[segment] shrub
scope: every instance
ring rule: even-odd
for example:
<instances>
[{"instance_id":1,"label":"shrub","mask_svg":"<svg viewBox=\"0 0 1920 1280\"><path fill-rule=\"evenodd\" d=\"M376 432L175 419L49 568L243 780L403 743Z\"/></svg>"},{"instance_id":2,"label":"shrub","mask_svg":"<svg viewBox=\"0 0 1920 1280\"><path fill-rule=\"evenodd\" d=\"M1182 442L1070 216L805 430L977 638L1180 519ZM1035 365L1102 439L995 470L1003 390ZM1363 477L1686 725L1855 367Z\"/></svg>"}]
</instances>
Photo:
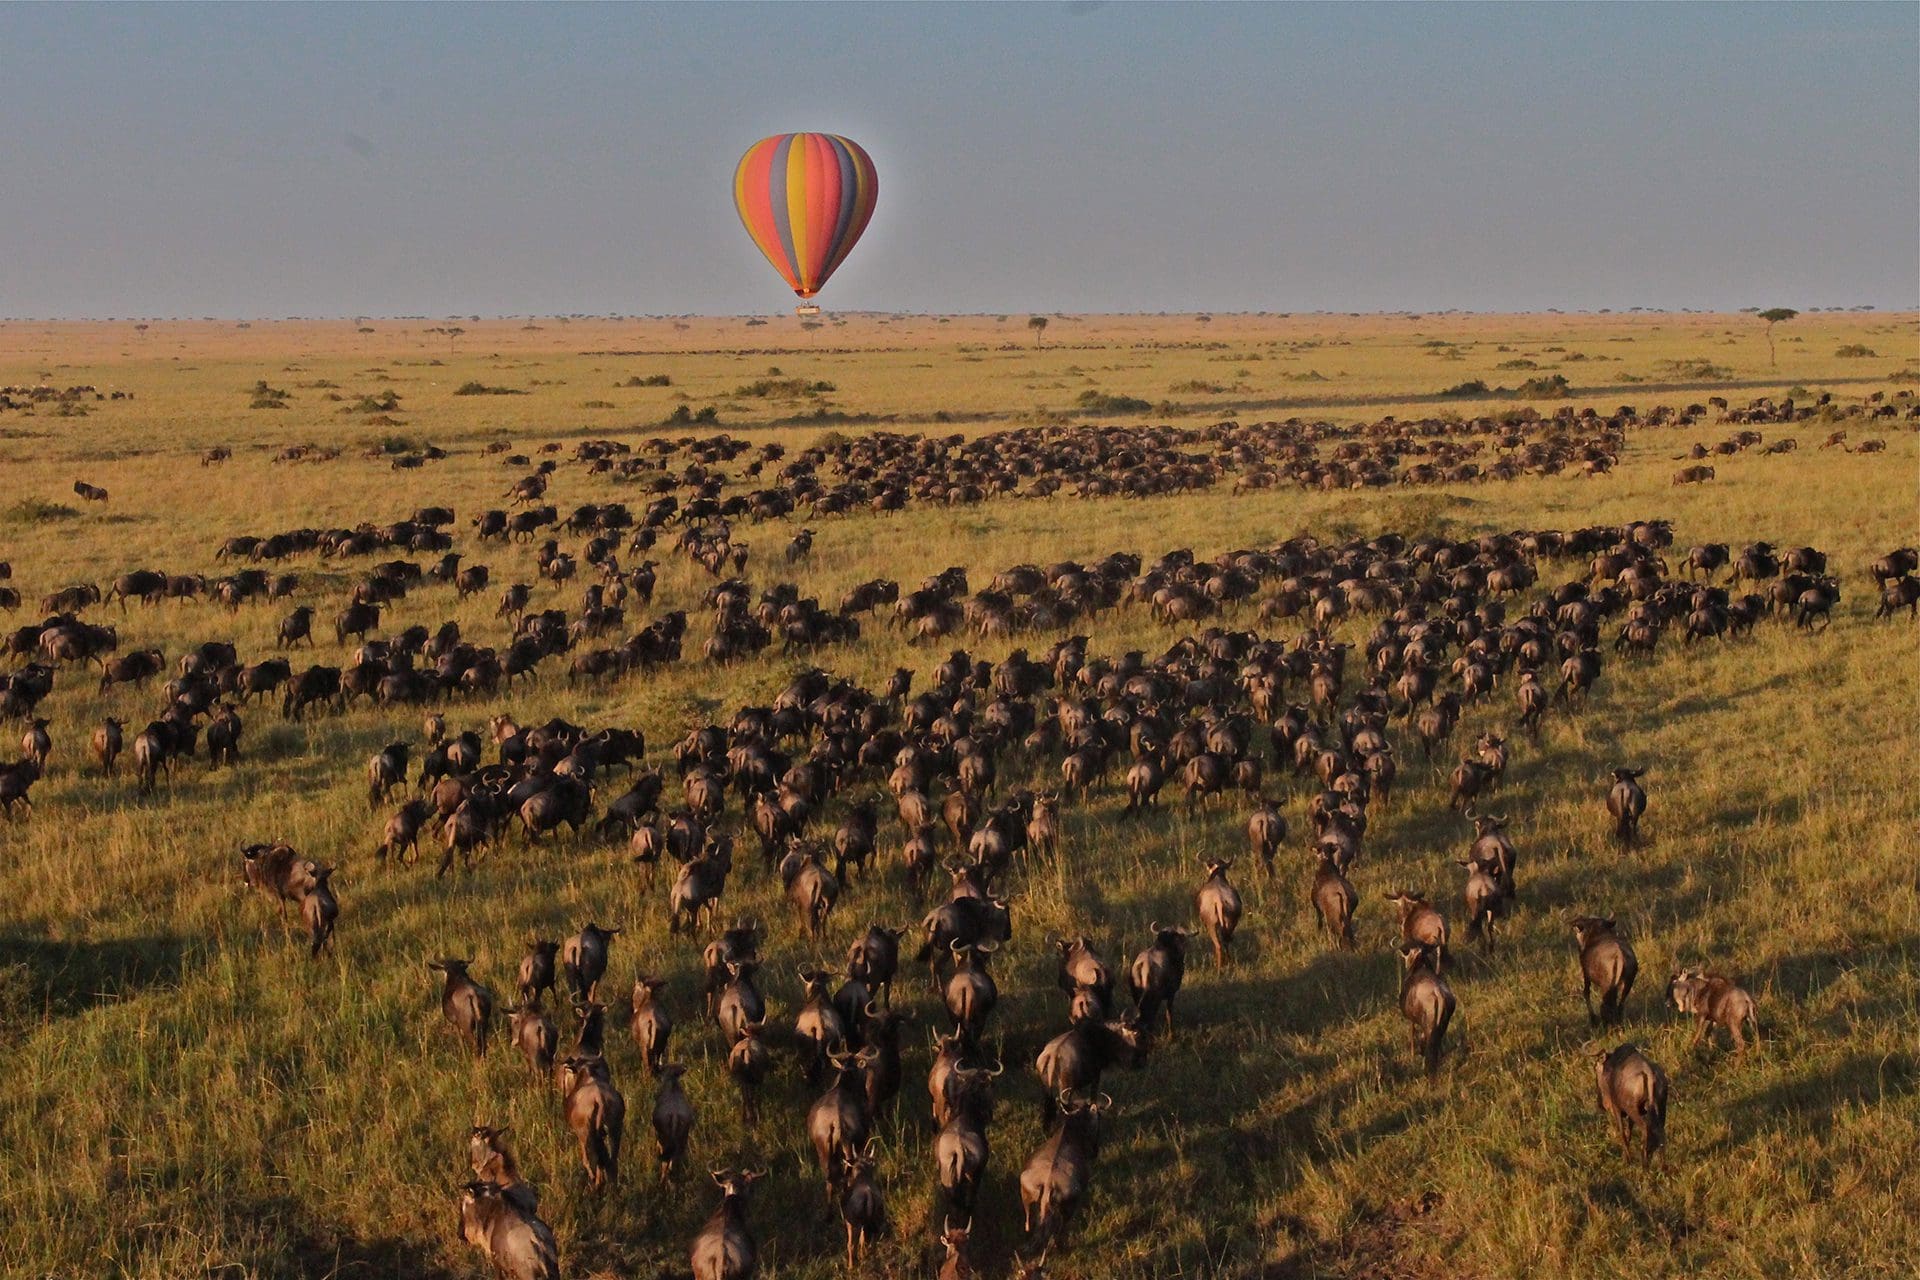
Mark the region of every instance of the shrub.
<instances>
[{"instance_id":1,"label":"shrub","mask_svg":"<svg viewBox=\"0 0 1920 1280\"><path fill-rule=\"evenodd\" d=\"M1501 362L1496 365L1497 370L1530 370L1539 368L1537 363L1530 359L1521 358Z\"/></svg>"},{"instance_id":2,"label":"shrub","mask_svg":"<svg viewBox=\"0 0 1920 1280\"><path fill-rule=\"evenodd\" d=\"M17 502L4 513L7 521L14 524L25 524L77 518L81 513L75 508L63 503L50 502L35 498L26 498Z\"/></svg>"},{"instance_id":3,"label":"shrub","mask_svg":"<svg viewBox=\"0 0 1920 1280\"><path fill-rule=\"evenodd\" d=\"M478 381L470 380L460 385L452 394L459 396L471 396L488 395L499 396L528 394L524 391L510 388L489 386Z\"/></svg>"},{"instance_id":4,"label":"shrub","mask_svg":"<svg viewBox=\"0 0 1920 1280\"><path fill-rule=\"evenodd\" d=\"M372 414L393 413L400 409L400 395L389 389L378 395L363 395L340 412L351 414Z\"/></svg>"},{"instance_id":5,"label":"shrub","mask_svg":"<svg viewBox=\"0 0 1920 1280\"><path fill-rule=\"evenodd\" d=\"M1080 393L1077 399L1083 413L1089 415L1116 414L1142 414L1153 411L1152 403L1136 397L1117 394L1110 394L1090 389Z\"/></svg>"},{"instance_id":6,"label":"shrub","mask_svg":"<svg viewBox=\"0 0 1920 1280\"><path fill-rule=\"evenodd\" d=\"M739 398L793 398L830 393L837 389L834 383L826 381L809 382L800 378L764 378L737 387L732 394Z\"/></svg>"},{"instance_id":7,"label":"shrub","mask_svg":"<svg viewBox=\"0 0 1920 1280\"><path fill-rule=\"evenodd\" d=\"M1563 398L1571 394L1571 386L1563 375L1555 374L1550 376L1531 378L1521 384L1516 393L1522 397L1545 398Z\"/></svg>"},{"instance_id":8,"label":"shrub","mask_svg":"<svg viewBox=\"0 0 1920 1280\"><path fill-rule=\"evenodd\" d=\"M1690 359L1661 361L1656 367L1659 372L1669 376L1705 380L1723 380L1732 378L1732 370L1703 358Z\"/></svg>"},{"instance_id":9,"label":"shrub","mask_svg":"<svg viewBox=\"0 0 1920 1280\"><path fill-rule=\"evenodd\" d=\"M668 387L673 385L671 377L665 374L656 374L643 377L635 375L615 385L620 388Z\"/></svg>"},{"instance_id":10,"label":"shrub","mask_svg":"<svg viewBox=\"0 0 1920 1280\"><path fill-rule=\"evenodd\" d=\"M254 409L279 409L287 407L285 402L292 397L287 390L271 387L266 380L262 379L257 381L252 389L252 398L250 407Z\"/></svg>"},{"instance_id":11,"label":"shrub","mask_svg":"<svg viewBox=\"0 0 1920 1280\"><path fill-rule=\"evenodd\" d=\"M1470 397L1490 395L1490 389L1484 380L1474 379L1456 384L1441 391L1439 395L1446 397Z\"/></svg>"},{"instance_id":12,"label":"shrub","mask_svg":"<svg viewBox=\"0 0 1920 1280\"><path fill-rule=\"evenodd\" d=\"M1836 358L1872 358L1878 356L1876 351L1862 344L1848 344L1837 348L1834 354Z\"/></svg>"}]
</instances>

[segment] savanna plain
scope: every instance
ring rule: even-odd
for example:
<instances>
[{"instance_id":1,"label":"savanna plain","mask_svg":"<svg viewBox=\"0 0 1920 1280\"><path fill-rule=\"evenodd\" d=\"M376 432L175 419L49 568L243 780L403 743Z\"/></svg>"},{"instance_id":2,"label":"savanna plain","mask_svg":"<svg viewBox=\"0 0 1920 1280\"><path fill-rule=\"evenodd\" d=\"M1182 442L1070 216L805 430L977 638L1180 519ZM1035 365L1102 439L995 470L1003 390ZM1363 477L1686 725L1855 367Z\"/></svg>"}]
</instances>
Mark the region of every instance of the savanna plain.
<instances>
[{"instance_id":1,"label":"savanna plain","mask_svg":"<svg viewBox=\"0 0 1920 1280\"><path fill-rule=\"evenodd\" d=\"M1874 561L1920 540L1920 323L1909 314L1810 311L1770 327L1754 315L951 317L425 320L0 322L0 558L22 599L6 630L37 623L44 595L143 569L216 579L248 564L215 555L232 536L391 524L428 505L454 509L453 547L492 581L469 598L430 578L388 605L376 636L456 620L466 641L506 651L514 624L496 606L509 583L577 621L594 564L557 583L537 572L544 538L583 558L587 532L481 542L472 521L545 460L555 508L689 499L687 442L728 434L747 450L705 465L721 499L771 487L805 455L830 488L845 450L875 434L1071 441L1090 429L1158 430L1217 479L1146 496L1034 494L1036 475L990 497L728 519L752 602L783 581L832 612L856 584L965 569L974 593L1010 567L1235 551L1493 536L1670 521L1664 580L1683 582L1692 545L1820 550L1840 593L1824 619L1770 611L1748 632L1685 642L1675 621L1646 656L1613 648L1622 612L1603 618L1599 682L1524 733L1509 668L1430 762L1397 713L1387 723L1399 778L1366 812L1353 951L1332 949L1311 908L1316 781L1273 753L1264 720L1247 734L1289 831L1269 875L1248 849L1249 793L1183 802L1178 768L1150 812L1124 816L1129 753L1060 806L1058 849L1028 851L996 878L1013 926L991 965L1001 995L980 1051L1005 1063L969 1248L979 1275L1004 1275L1030 1257L1017 1175L1047 1134L1034 1058L1069 1023L1052 938L1087 935L1118 976L1111 1015L1131 1009L1124 974L1155 923L1190 925L1207 858L1230 858L1244 914L1226 967L1195 938L1173 1033L1102 1078L1105 1134L1080 1211L1046 1252L1052 1277L1910 1276L1920 1162L1917 631L1904 610L1882 619ZM870 922L910 927L892 1004L908 1014L902 1093L871 1127L888 1222L858 1272L932 1276L944 1258L925 1071L948 1014L912 957L948 875L909 885L885 766L847 772L807 829L828 841L856 801L879 801L875 864L843 886L822 938L801 928L733 793L718 824L738 839L718 918L757 917L776 1068L748 1125L699 990L710 929L669 935L670 858L653 884L598 820L630 772L595 777L592 822L529 841L518 825L441 878L433 828L417 864L374 856L393 798L369 805L366 760L392 741L410 744L413 790L428 710L492 743L490 717L641 730L669 810L683 805L675 745L818 668L878 693L898 666L922 693L953 648L994 664L1081 633L1090 657L1159 656L1210 626L1295 646L1314 618L1261 607L1280 581L1179 622L1132 598L1067 621L914 641L883 606L843 642L708 661L713 575L677 549L678 517L646 552L613 538L622 572L656 559L657 589L591 651L681 609L689 621L681 659L570 682L568 653L494 692L283 717L278 697L243 704L239 763L211 771L204 746L143 794L127 761L104 778L87 745L103 716L146 726L189 649L230 640L243 664L272 657L284 613L312 604L316 644L292 665L353 663L331 622L376 561L438 554L288 555L289 600L86 602L79 615L168 663L151 685L101 688L95 666L63 662L37 710L54 745L42 775L0 831L0 1275L433 1277L489 1274L458 1228L470 1125L504 1126L569 1276L685 1276L689 1245L720 1198L709 1168L766 1169L748 1213L763 1277L841 1275L846 1241L803 1121L813 1098L790 1042L806 964L836 969ZM590 920L619 928L604 983L607 1064L627 1103L624 1167L610 1190L591 1192L552 1077L533 1076L503 1033L477 1058L443 1020L435 958L462 957L506 1006L528 937L565 939ZM1611 468L1364 487L1236 480L1289 459L1223 459L1213 427L1289 421L1371 429L1314 443L1397 439L1388 417L1495 459L1590 407L1564 431L1618 429ZM1472 823L1448 806L1452 770L1485 732L1505 736L1512 761L1479 810L1507 818L1518 888L1491 956L1467 939L1461 894ZM1456 1021L1433 1079L1407 1049L1395 889L1424 891L1449 919ZM660 976L696 1125L676 1173L656 1178L650 1120L657 1088L627 1032L627 994L639 972ZM1649 1168L1624 1158L1595 1102L1594 1052L1632 1041L1670 1080L1665 1149ZM242 846L281 840L334 871L338 927L316 958L296 917L242 883ZM1736 1057L1722 1032L1700 1048L1662 990L1682 967L1732 975L1758 1000L1759 1043ZM1620 1027L1589 1026L1570 918L1613 917L1641 969ZM1389 609L1329 616L1326 639L1353 645L1339 705L1306 712L1336 745ZM989 809L1025 788L1062 790L1059 749L1003 746ZM1617 767L1643 768L1648 810L1633 844L1617 842L1605 800ZM1538 582L1504 601L1509 623L1566 581L1590 582L1590 556L1538 556ZM1675 485L1687 452L1751 428L1763 442L1705 458L1711 480ZM591 467L579 445L614 440L668 471ZM1725 413L1765 399L1773 416L1734 424ZM563 998L547 1006L570 1046L574 1019Z\"/></svg>"}]
</instances>

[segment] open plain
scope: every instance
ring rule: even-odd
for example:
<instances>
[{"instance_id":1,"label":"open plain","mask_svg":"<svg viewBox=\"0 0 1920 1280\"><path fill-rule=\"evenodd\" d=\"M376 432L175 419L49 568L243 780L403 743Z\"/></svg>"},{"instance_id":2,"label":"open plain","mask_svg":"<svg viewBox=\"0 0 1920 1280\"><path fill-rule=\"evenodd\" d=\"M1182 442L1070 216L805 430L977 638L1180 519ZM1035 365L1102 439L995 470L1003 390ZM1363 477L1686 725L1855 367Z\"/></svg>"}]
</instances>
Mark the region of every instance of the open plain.
<instances>
[{"instance_id":1,"label":"open plain","mask_svg":"<svg viewBox=\"0 0 1920 1280\"><path fill-rule=\"evenodd\" d=\"M991 878L1012 925L990 965L1000 993L972 1059L1005 1065L968 1249L985 1276L1032 1258L1018 1175L1048 1132L1034 1059L1070 1022L1053 939L1087 936L1116 977L1106 1016L1133 1010L1125 976L1154 924L1191 926L1207 859L1227 859L1244 909L1226 966L1194 938L1172 1036L1148 1024L1145 1060L1100 1077L1105 1135L1078 1214L1050 1241L1045 1274L1062 1277L1896 1276L1920 1254L1910 1189L1920 1170L1920 902L1916 628L1904 608L1883 618L1875 561L1920 541L1920 322L1911 314L1812 311L1770 327L1751 314L1046 316L606 319L0 322L0 545L8 636L62 613L115 634L97 662L25 639L5 671L51 670L52 691L0 707L0 767L40 717L53 747L0 836L0 1275L469 1277L488 1265L458 1234L470 1125L504 1126L569 1276L677 1276L718 1195L708 1167L767 1168L749 1213L765 1277L839 1275L847 1245L805 1122L816 1096L795 1043L805 965L835 971L871 923L908 927L891 1005L905 1013L903 1087L870 1124L889 1219L862 1267L869 1275L933 1275L945 1222L925 1076L949 1013L913 957L950 876L909 883L892 754L853 760L866 741L921 746L929 799L978 794L963 833L1060 794L1057 847L1014 850ZM530 840L520 817L442 877L437 820L413 863L375 856L389 815L418 789L430 712L501 759L492 718L555 728L556 762L608 727L645 735L637 760L589 761L591 817ZM612 927L604 1057L627 1108L619 1179L593 1192L552 1077L530 1072L505 1031L528 938L568 939L590 920ZM291 667L354 667L364 640L457 622L462 643L507 655L521 617L565 611L525 677L396 683L289 718L221 673L278 656L282 618L302 604L316 613ZM792 833L827 850L866 801L879 816L872 868L846 877L820 937L803 929L750 821L757 759L832 761ZM669 933L670 855L650 879L609 807L649 767L664 779L657 819L690 807L683 772L725 791L709 830L735 843L716 921ZM736 917L757 917L773 1069L749 1124L701 993L703 946ZM1454 1023L1431 1081L1407 1046L1395 890L1424 891L1449 920ZM1471 809L1502 817L1518 859L1492 953L1470 939L1461 900L1474 824L1449 802L1455 768L1493 733L1511 760ZM627 1029L638 974L658 975L696 1123L677 1171L655 1177L652 1076ZM1666 1147L1648 1168L1624 1158L1595 1102L1594 1051L1631 1041L1666 1072ZM1310 904L1323 782L1361 790L1353 951L1331 948ZM483 591L422 577L359 636L336 637L335 618L386 561L439 565L444 548L373 534L430 507ZM1788 565L1692 597L1690 547L1823 552L1835 599L1767 601ZM315 956L301 912L242 881L243 847L284 842L331 874L338 924ZM1735 1057L1723 1032L1701 1047L1663 989L1683 967L1727 973L1757 999L1759 1042ZM1611 917L1639 960L1622 1026L1589 1025L1572 918ZM442 1019L439 957L465 958L497 997L493 1048L476 1058ZM142 790L133 739L183 694L200 741ZM968 582L909 619L842 605L857 585L891 580L901 596L955 566ZM153 601L45 597L141 569L185 580ZM1589 647L1599 678L1521 727L1522 670L1553 694ZM1402 706L1453 692L1463 709L1430 762ZM1616 768L1645 769L1639 836L1620 841L1606 801ZM1083 708L1108 726L1084 789L1063 773ZM293 578L282 597L218 602L219 581L250 567ZM1273 798L1287 832L1267 873L1246 832L1258 797ZM206 736L222 703L242 722L237 762L211 769ZM368 758L406 743L405 784L370 804ZM553 505L556 523L483 540L475 518ZM873 716L745 716L742 707L806 709L831 687ZM1128 816L1128 774L1144 758L1167 775L1157 805ZM995 667L984 686L963 663L935 706L914 707L956 648ZM104 716L124 722L127 751L107 778L88 744ZM180 663L205 641L232 643L200 694ZM1188 781L1184 729L1238 782ZM960 784L953 737L990 759L996 785ZM338 530L258 559L230 538ZM151 649L164 669L102 688L103 667ZM1541 651L1499 643L1539 606ZM1419 637L1431 640L1432 687L1405 678ZM683 612L679 645L629 641ZM1388 795L1362 781L1379 754L1398 766ZM563 1047L575 1043L569 1000L548 998ZM1531 576L1495 593L1485 570L1517 564ZM1653 606L1646 652L1618 639ZM1317 668L1345 663L1329 697L1314 698ZM936 822L939 864L968 850ZM523 613L498 608L512 583L531 587ZM677 748L715 724L722 751ZM531 502L508 491L555 463Z\"/></svg>"}]
</instances>

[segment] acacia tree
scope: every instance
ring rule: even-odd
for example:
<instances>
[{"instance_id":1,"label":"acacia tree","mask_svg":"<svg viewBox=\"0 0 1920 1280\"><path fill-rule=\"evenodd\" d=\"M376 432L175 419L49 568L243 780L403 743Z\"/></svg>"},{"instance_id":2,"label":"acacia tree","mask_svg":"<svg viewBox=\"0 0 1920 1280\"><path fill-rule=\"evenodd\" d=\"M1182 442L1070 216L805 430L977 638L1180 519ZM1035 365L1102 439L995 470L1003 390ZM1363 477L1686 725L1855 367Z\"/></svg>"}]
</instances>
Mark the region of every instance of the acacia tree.
<instances>
[{"instance_id":1,"label":"acacia tree","mask_svg":"<svg viewBox=\"0 0 1920 1280\"><path fill-rule=\"evenodd\" d=\"M1757 317L1766 322L1765 334L1769 348L1770 366L1777 366L1772 330L1775 324L1791 320L1799 314L1796 309L1780 307L1761 311Z\"/></svg>"},{"instance_id":2,"label":"acacia tree","mask_svg":"<svg viewBox=\"0 0 1920 1280\"><path fill-rule=\"evenodd\" d=\"M1028 327L1035 332L1037 345L1044 345L1043 336L1049 322L1047 317L1043 315L1035 315L1028 320Z\"/></svg>"}]
</instances>

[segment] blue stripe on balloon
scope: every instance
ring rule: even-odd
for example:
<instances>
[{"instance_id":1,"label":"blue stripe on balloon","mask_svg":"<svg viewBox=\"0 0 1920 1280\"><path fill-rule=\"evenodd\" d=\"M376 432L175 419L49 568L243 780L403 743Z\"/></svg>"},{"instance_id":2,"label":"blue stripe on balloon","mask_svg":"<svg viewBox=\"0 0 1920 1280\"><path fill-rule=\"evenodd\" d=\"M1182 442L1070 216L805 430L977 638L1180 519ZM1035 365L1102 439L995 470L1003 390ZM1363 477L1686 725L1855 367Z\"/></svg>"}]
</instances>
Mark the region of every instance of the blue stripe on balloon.
<instances>
[{"instance_id":1,"label":"blue stripe on balloon","mask_svg":"<svg viewBox=\"0 0 1920 1280\"><path fill-rule=\"evenodd\" d=\"M828 135L828 140L833 149L840 171L840 199L836 227L823 268L830 268L841 255L847 234L859 204L859 177L855 160L845 141L835 135Z\"/></svg>"}]
</instances>

